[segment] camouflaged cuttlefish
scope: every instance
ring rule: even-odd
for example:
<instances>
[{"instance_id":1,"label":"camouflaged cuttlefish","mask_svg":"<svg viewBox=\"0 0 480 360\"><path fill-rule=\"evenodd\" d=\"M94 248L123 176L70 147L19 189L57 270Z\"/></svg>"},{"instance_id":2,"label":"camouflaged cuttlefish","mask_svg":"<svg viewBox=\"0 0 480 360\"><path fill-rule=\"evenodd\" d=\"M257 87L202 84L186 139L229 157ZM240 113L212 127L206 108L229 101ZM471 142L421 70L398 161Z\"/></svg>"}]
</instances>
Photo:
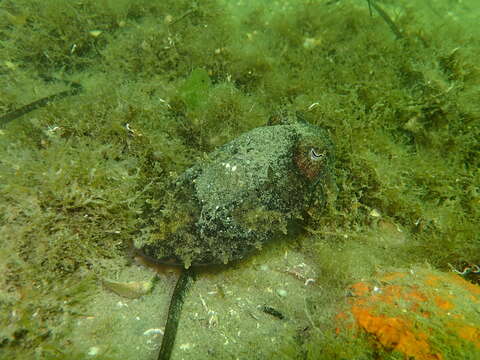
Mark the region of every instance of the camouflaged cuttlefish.
<instances>
[{"instance_id":1,"label":"camouflaged cuttlefish","mask_svg":"<svg viewBox=\"0 0 480 360\"><path fill-rule=\"evenodd\" d=\"M257 128L242 135L209 154L206 160L186 170L177 180L164 200L168 203L157 222L158 232L154 238L135 244L144 254L158 260L173 259L176 263L186 266L208 264L222 264L242 259L276 236L286 233L290 223L296 219L301 219L306 208L311 205L314 194L321 198L325 196L322 190L331 179L330 174L334 156L332 143L326 132L317 126L306 123L269 126Z\"/></svg>"}]
</instances>

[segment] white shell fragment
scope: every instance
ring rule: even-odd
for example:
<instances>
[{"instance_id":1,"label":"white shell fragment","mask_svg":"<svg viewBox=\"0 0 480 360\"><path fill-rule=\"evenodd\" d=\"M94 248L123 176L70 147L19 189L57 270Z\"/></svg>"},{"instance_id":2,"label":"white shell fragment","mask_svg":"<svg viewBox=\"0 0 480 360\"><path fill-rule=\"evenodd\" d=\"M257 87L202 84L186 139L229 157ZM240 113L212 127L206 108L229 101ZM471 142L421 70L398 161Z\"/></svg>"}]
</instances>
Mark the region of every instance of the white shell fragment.
<instances>
[{"instance_id":1,"label":"white shell fragment","mask_svg":"<svg viewBox=\"0 0 480 360\"><path fill-rule=\"evenodd\" d=\"M153 279L149 281L143 281L121 282L104 279L102 282L104 287L109 290L120 296L131 299L135 299L140 297L150 292L153 288L154 283Z\"/></svg>"}]
</instances>

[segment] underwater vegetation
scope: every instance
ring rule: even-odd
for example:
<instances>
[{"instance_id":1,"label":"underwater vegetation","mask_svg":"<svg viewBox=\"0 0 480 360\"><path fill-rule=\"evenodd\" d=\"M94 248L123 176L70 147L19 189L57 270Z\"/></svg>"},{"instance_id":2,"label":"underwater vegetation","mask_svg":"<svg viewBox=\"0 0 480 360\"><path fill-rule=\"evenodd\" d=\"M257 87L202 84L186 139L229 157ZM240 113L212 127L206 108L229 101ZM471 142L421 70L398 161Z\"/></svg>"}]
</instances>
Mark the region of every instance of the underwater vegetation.
<instances>
[{"instance_id":1,"label":"underwater vegetation","mask_svg":"<svg viewBox=\"0 0 480 360\"><path fill-rule=\"evenodd\" d=\"M301 220L301 235L291 240L317 275L305 298L305 326L297 329L292 342L278 347L281 358L368 358L372 354L386 358L435 356L453 360L442 341L455 338L463 348L451 348L454 354L478 355L478 332L478 314L471 310L478 296L478 276L467 277L468 283L446 273L480 263L480 144L480 69L478 65L479 34L473 20L479 12L475 1L372 1L389 16L401 38L367 1L256 1L248 4L224 1L2 0L0 4L0 116L50 95L70 90L59 78L82 84L83 90L10 121L0 131L0 357L51 359L90 357L80 341L69 336L80 320L87 316L104 277L112 279L131 263L128 251L131 242L156 240L166 229L158 229L157 214L176 214L170 186L185 170L204 160L206 155L258 126L278 125L279 114L301 114L305 121L324 129L335 145L334 190L326 199L314 199ZM390 305L393 296L402 304L426 310L408 313L405 317ZM383 280L377 273L405 273L382 284L383 297L370 291ZM106 359L122 358L121 342L101 356ZM338 333L338 312L346 313L351 325ZM182 226L183 216L171 216L168 233ZM277 214L263 212L267 224L283 224ZM410 338L423 344L424 353L412 353ZM452 303L450 311L437 304L433 288L439 288L440 304ZM395 324L387 334L379 323L387 318ZM392 344L394 334L404 340L405 346ZM259 338L249 345L260 348L264 339ZM419 267L418 277L406 270ZM430 277L438 278L436 285L426 283ZM357 293L361 283L369 292ZM231 282L254 282L248 277ZM427 338L420 333L434 327Z\"/></svg>"}]
</instances>

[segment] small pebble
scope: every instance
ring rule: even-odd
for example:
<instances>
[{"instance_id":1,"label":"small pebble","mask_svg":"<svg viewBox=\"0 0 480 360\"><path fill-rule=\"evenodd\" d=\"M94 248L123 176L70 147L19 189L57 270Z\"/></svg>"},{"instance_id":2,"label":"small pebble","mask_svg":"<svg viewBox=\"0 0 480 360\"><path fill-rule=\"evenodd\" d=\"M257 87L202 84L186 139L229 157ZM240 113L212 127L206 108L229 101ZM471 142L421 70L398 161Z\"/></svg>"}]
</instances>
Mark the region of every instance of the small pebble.
<instances>
[{"instance_id":1,"label":"small pebble","mask_svg":"<svg viewBox=\"0 0 480 360\"><path fill-rule=\"evenodd\" d=\"M88 351L88 355L91 356L96 356L99 352L99 347L95 346L91 347L90 347Z\"/></svg>"},{"instance_id":2,"label":"small pebble","mask_svg":"<svg viewBox=\"0 0 480 360\"><path fill-rule=\"evenodd\" d=\"M164 331L162 329L158 328L152 328L147 330L142 334L146 336L154 334L156 335L160 334L163 335L164 333Z\"/></svg>"}]
</instances>

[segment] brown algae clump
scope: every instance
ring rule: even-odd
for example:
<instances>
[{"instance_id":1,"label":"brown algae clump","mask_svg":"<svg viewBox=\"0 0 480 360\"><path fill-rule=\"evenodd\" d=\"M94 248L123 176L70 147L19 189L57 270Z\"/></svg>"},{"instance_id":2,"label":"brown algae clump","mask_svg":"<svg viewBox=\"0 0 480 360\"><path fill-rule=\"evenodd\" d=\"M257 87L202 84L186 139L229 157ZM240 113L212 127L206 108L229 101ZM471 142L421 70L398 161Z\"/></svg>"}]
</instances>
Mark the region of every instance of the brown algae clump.
<instances>
[{"instance_id":1,"label":"brown algae clump","mask_svg":"<svg viewBox=\"0 0 480 360\"><path fill-rule=\"evenodd\" d=\"M288 225L296 219L301 219L306 208L311 204L314 194L324 200L324 187L331 183L330 173L333 161L333 146L326 132L317 126L304 123L260 127L246 133L209 154L206 160L188 169L179 177L166 197L164 207L157 222L158 231L155 237L147 240L137 240L135 246L151 257L157 259L171 259L186 266L205 264L222 264L242 259L277 235L286 233Z\"/></svg>"}]
</instances>

